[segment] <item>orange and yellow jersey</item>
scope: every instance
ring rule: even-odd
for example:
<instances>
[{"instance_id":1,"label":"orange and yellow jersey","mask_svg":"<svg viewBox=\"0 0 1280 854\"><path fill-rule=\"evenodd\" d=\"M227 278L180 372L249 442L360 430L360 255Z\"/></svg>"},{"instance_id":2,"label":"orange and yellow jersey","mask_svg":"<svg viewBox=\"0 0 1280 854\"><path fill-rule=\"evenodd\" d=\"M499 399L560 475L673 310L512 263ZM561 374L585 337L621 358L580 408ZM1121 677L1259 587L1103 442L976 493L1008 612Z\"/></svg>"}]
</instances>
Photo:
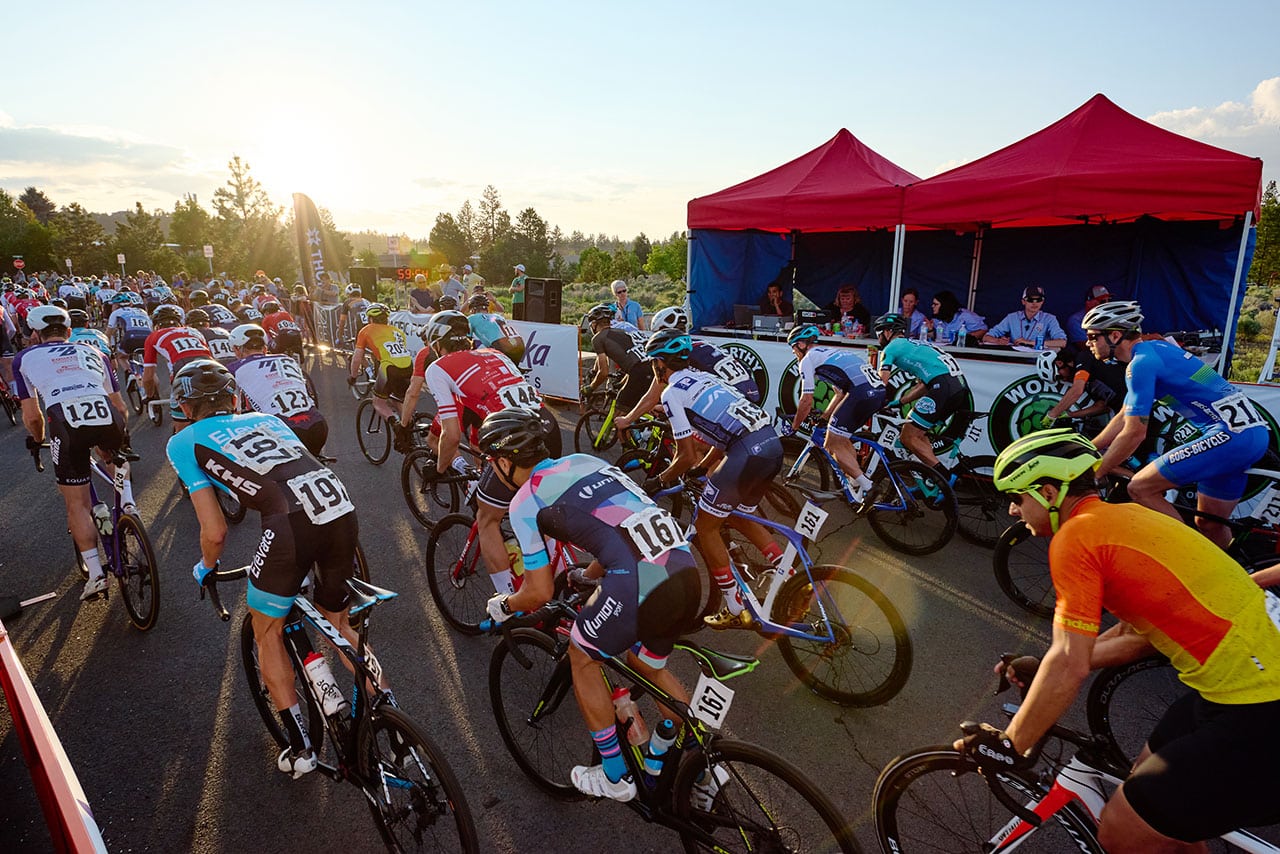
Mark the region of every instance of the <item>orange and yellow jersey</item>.
<instances>
[{"instance_id":1,"label":"orange and yellow jersey","mask_svg":"<svg viewBox=\"0 0 1280 854\"><path fill-rule=\"evenodd\" d=\"M356 342L356 349L362 348L373 356L383 371L389 366L407 369L411 368L413 362L405 333L398 328L387 324L370 323L359 330Z\"/></svg>"},{"instance_id":2,"label":"orange and yellow jersey","mask_svg":"<svg viewBox=\"0 0 1280 854\"><path fill-rule=\"evenodd\" d=\"M1260 703L1280 699L1280 631L1267 615L1264 592L1252 582L1241 567L1205 537L1179 521L1136 504L1112 505L1092 497L1080 501L1049 545L1050 570L1057 595L1055 623L1067 631L1096 636L1104 608L1133 627L1172 661L1182 681L1209 701L1222 704Z\"/></svg>"}]
</instances>

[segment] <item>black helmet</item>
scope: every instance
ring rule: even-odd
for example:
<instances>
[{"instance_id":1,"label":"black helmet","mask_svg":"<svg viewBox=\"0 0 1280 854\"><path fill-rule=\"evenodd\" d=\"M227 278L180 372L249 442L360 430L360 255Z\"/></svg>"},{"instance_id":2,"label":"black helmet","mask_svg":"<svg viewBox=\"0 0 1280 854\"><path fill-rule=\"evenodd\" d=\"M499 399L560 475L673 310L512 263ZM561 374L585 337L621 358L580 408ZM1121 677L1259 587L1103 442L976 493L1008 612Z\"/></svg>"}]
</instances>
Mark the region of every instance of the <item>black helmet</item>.
<instances>
[{"instance_id":1,"label":"black helmet","mask_svg":"<svg viewBox=\"0 0 1280 854\"><path fill-rule=\"evenodd\" d=\"M453 311L458 309L458 302L453 296L442 296L436 301L437 309L441 311Z\"/></svg>"},{"instance_id":2,"label":"black helmet","mask_svg":"<svg viewBox=\"0 0 1280 854\"><path fill-rule=\"evenodd\" d=\"M162 328L176 326L182 323L182 317L181 313L177 307L168 304L158 306L151 315L152 323L155 328Z\"/></svg>"},{"instance_id":3,"label":"black helmet","mask_svg":"<svg viewBox=\"0 0 1280 854\"><path fill-rule=\"evenodd\" d=\"M194 307L199 307L209 304L209 295L207 291L203 289L196 289L191 292L189 296L190 304Z\"/></svg>"},{"instance_id":4,"label":"black helmet","mask_svg":"<svg viewBox=\"0 0 1280 854\"><path fill-rule=\"evenodd\" d=\"M469 346L471 338L470 324L465 315L455 310L437 311L426 324L423 329L421 335L424 342L436 349L441 342L452 339L465 341Z\"/></svg>"},{"instance_id":5,"label":"black helmet","mask_svg":"<svg viewBox=\"0 0 1280 854\"><path fill-rule=\"evenodd\" d=\"M603 304L597 304L588 311L585 319L589 324L593 324L603 321L609 321L613 319L615 312L609 305Z\"/></svg>"},{"instance_id":6,"label":"black helmet","mask_svg":"<svg viewBox=\"0 0 1280 854\"><path fill-rule=\"evenodd\" d=\"M208 327L211 321L206 311L201 308L193 308L186 314L186 321L187 325L195 328L201 328Z\"/></svg>"},{"instance_id":7,"label":"black helmet","mask_svg":"<svg viewBox=\"0 0 1280 854\"><path fill-rule=\"evenodd\" d=\"M466 308L470 313L487 312L490 307L490 302L487 295L477 293L467 301Z\"/></svg>"},{"instance_id":8,"label":"black helmet","mask_svg":"<svg viewBox=\"0 0 1280 854\"><path fill-rule=\"evenodd\" d=\"M48 301L48 304L54 306L66 309L68 305L65 299L60 297L54 297Z\"/></svg>"},{"instance_id":9,"label":"black helmet","mask_svg":"<svg viewBox=\"0 0 1280 854\"><path fill-rule=\"evenodd\" d=\"M68 311L70 322L72 328L83 328L87 327L89 320L88 312L82 309L72 309Z\"/></svg>"},{"instance_id":10,"label":"black helmet","mask_svg":"<svg viewBox=\"0 0 1280 854\"><path fill-rule=\"evenodd\" d=\"M651 359L660 359L666 362L687 363L692 350L692 340L687 333L674 329L667 329L652 333L645 346L646 355Z\"/></svg>"},{"instance_id":11,"label":"black helmet","mask_svg":"<svg viewBox=\"0 0 1280 854\"><path fill-rule=\"evenodd\" d=\"M879 317L875 320L873 328L875 332L888 331L898 334L906 334L908 331L908 322L901 314L894 312L890 312Z\"/></svg>"},{"instance_id":12,"label":"black helmet","mask_svg":"<svg viewBox=\"0 0 1280 854\"><path fill-rule=\"evenodd\" d=\"M233 394L236 390L235 378L222 364L212 359L195 359L182 366L172 380L172 394L176 402L183 403Z\"/></svg>"},{"instance_id":13,"label":"black helmet","mask_svg":"<svg viewBox=\"0 0 1280 854\"><path fill-rule=\"evenodd\" d=\"M480 427L478 435L478 449L483 455L510 459L518 465L531 465L547 457L548 453L545 443L546 428L538 414L524 409L509 408L487 415Z\"/></svg>"}]
</instances>

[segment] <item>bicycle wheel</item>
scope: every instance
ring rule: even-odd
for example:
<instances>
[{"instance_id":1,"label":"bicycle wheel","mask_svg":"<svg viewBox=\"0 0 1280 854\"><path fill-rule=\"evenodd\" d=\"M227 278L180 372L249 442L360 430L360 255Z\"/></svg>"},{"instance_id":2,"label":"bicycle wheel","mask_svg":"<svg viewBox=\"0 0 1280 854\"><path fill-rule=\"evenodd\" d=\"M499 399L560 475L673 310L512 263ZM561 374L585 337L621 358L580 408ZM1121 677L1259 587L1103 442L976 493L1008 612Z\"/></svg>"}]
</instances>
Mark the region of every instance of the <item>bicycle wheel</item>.
<instances>
[{"instance_id":1,"label":"bicycle wheel","mask_svg":"<svg viewBox=\"0 0 1280 854\"><path fill-rule=\"evenodd\" d=\"M366 557L361 545L357 538L353 559L353 570L352 577L371 583L371 578ZM352 627L359 631L371 609L365 609L354 615L349 615L349 622Z\"/></svg>"},{"instance_id":2,"label":"bicycle wheel","mask_svg":"<svg viewBox=\"0 0 1280 854\"><path fill-rule=\"evenodd\" d=\"M425 560L430 592L441 614L450 626L466 635L479 635L481 621L487 619L487 602L495 591L480 553L478 536L473 533L474 518L460 513L444 516L434 527L427 544Z\"/></svg>"},{"instance_id":3,"label":"bicycle wheel","mask_svg":"<svg viewBox=\"0 0 1280 854\"><path fill-rule=\"evenodd\" d=\"M995 798L976 765L948 746L925 748L892 760L880 773L873 793L874 827L882 853L915 854L922 851L967 853L991 850L991 844L1014 816ZM1042 852L1093 852L1103 854L1092 822L1075 803L1069 803L1032 832L1035 836L1019 850ZM1043 797L1045 791L1030 779L1011 771L997 776L1015 800L1025 804Z\"/></svg>"},{"instance_id":4,"label":"bicycle wheel","mask_svg":"<svg viewBox=\"0 0 1280 854\"><path fill-rule=\"evenodd\" d=\"M835 638L835 643L779 636L778 649L790 670L815 694L840 705L866 707L884 703L897 694L905 684L912 668L913 650L909 634L900 613L878 588L849 569L832 566L812 567L813 585L801 571L783 583L773 604L771 620L817 635L826 633L825 614Z\"/></svg>"},{"instance_id":5,"label":"bicycle wheel","mask_svg":"<svg viewBox=\"0 0 1280 854\"><path fill-rule=\"evenodd\" d=\"M377 412L371 399L364 399L358 406L356 416L356 428L358 444L364 457L373 465L380 465L386 461L390 454L391 444L391 432L386 420Z\"/></svg>"},{"instance_id":6,"label":"bicycle wheel","mask_svg":"<svg viewBox=\"0 0 1280 854\"><path fill-rule=\"evenodd\" d=\"M947 480L936 470L914 460L897 460L889 467L901 482L905 495L899 493L888 473L880 466L874 475L873 495L877 506L869 511L870 526L882 540L893 549L911 555L925 555L939 550L952 539L958 525L955 496Z\"/></svg>"},{"instance_id":7,"label":"bicycle wheel","mask_svg":"<svg viewBox=\"0 0 1280 854\"><path fill-rule=\"evenodd\" d=\"M1019 519L1000 536L993 553L993 569L1000 588L1015 604L1034 615L1046 618L1052 617L1056 600L1056 596L1049 570L1047 538L1033 537L1025 524Z\"/></svg>"},{"instance_id":8,"label":"bicycle wheel","mask_svg":"<svg viewBox=\"0 0 1280 854\"><path fill-rule=\"evenodd\" d=\"M581 416L575 427L574 435L575 451L579 453L601 453L613 447L617 441L617 432L610 422L610 428L602 436L601 429L609 411L590 409Z\"/></svg>"},{"instance_id":9,"label":"bicycle wheel","mask_svg":"<svg viewBox=\"0 0 1280 854\"><path fill-rule=\"evenodd\" d=\"M461 787L439 748L414 721L396 707L384 705L373 711L361 730L358 758L371 813L389 851L450 851L479 852L479 841L470 810Z\"/></svg>"},{"instance_id":10,"label":"bicycle wheel","mask_svg":"<svg viewBox=\"0 0 1280 854\"><path fill-rule=\"evenodd\" d=\"M575 765L593 765L598 761L573 694L570 664L564 649L558 649L555 639L540 631L526 628L514 630L495 647L489 666L489 691L496 722L502 738L517 765L539 788L560 799L573 800L583 797L570 782L570 772ZM527 668L518 661L512 651L514 646L530 664Z\"/></svg>"},{"instance_id":11,"label":"bicycle wheel","mask_svg":"<svg viewBox=\"0 0 1280 854\"><path fill-rule=\"evenodd\" d=\"M247 612L241 623L241 657L251 697L269 735L280 749L289 748L289 740L259 669L257 651L252 622L252 615ZM306 710L308 733L318 756L323 742L324 726L321 710L315 703L302 675L295 669L295 689L300 703Z\"/></svg>"},{"instance_id":12,"label":"bicycle wheel","mask_svg":"<svg viewBox=\"0 0 1280 854\"><path fill-rule=\"evenodd\" d=\"M456 513L460 509L461 497L458 484L453 482L441 484L436 481L436 456L434 452L424 448L418 448L406 455L402 464L401 476L402 492L405 500L415 519L429 530L435 523L436 518L449 513Z\"/></svg>"},{"instance_id":13,"label":"bicycle wheel","mask_svg":"<svg viewBox=\"0 0 1280 854\"><path fill-rule=\"evenodd\" d=\"M13 426L17 425L17 419L18 404L7 391L0 395L0 403L1 401L7 418Z\"/></svg>"},{"instance_id":14,"label":"bicycle wheel","mask_svg":"<svg viewBox=\"0 0 1280 854\"><path fill-rule=\"evenodd\" d=\"M141 522L132 516L121 514L118 518L115 536L119 549L119 584L123 601L131 622L139 631L146 631L152 628L157 621L160 601L160 586L158 569L151 542Z\"/></svg>"},{"instance_id":15,"label":"bicycle wheel","mask_svg":"<svg viewBox=\"0 0 1280 854\"><path fill-rule=\"evenodd\" d=\"M144 403L139 385L136 377L130 374L126 382L126 396L135 414L142 414L144 407Z\"/></svg>"},{"instance_id":16,"label":"bicycle wheel","mask_svg":"<svg viewBox=\"0 0 1280 854\"><path fill-rule=\"evenodd\" d=\"M974 544L991 548L997 544L1001 535L1015 519L1008 514L1009 500L996 490L993 484L994 456L986 455L963 459L952 472L955 480L952 486L956 497L958 514L958 532L961 537Z\"/></svg>"},{"instance_id":17,"label":"bicycle wheel","mask_svg":"<svg viewBox=\"0 0 1280 854\"><path fill-rule=\"evenodd\" d=\"M224 516L229 523L237 524L244 520L247 510L237 497L215 487L215 493Z\"/></svg>"},{"instance_id":18,"label":"bicycle wheel","mask_svg":"<svg viewBox=\"0 0 1280 854\"><path fill-rule=\"evenodd\" d=\"M1105 738L1110 748L1113 761L1121 768L1129 768L1141 750L1154 727L1175 700L1192 690L1179 680L1175 669L1164 656L1151 656L1126 664L1104 669L1096 676L1087 695L1086 712L1090 732Z\"/></svg>"},{"instance_id":19,"label":"bicycle wheel","mask_svg":"<svg viewBox=\"0 0 1280 854\"><path fill-rule=\"evenodd\" d=\"M373 370L367 363L361 368L357 374L355 382L350 387L353 397L357 400L364 400L368 395L370 390L375 384L375 379L373 375Z\"/></svg>"},{"instance_id":20,"label":"bicycle wheel","mask_svg":"<svg viewBox=\"0 0 1280 854\"><path fill-rule=\"evenodd\" d=\"M791 852L860 852L850 822L821 790L795 766L768 750L748 743L716 738L705 752L696 748L685 753L672 788L673 807L677 816L693 824L689 830L680 830L684 851L751 852L768 851ZM699 776L713 782L714 788L698 783Z\"/></svg>"}]
</instances>

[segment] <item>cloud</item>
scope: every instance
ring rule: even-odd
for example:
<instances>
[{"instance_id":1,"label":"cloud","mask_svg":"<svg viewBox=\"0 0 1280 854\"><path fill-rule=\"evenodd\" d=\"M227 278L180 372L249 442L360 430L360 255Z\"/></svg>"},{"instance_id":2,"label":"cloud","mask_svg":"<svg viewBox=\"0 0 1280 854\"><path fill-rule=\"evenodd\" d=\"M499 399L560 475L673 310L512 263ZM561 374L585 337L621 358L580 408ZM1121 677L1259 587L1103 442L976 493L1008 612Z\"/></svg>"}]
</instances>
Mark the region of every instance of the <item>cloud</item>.
<instances>
[{"instance_id":1,"label":"cloud","mask_svg":"<svg viewBox=\"0 0 1280 854\"><path fill-rule=\"evenodd\" d=\"M1260 81L1251 94L1248 103L1227 101L1212 107L1195 106L1160 112L1148 117L1148 121L1171 131L1199 139L1216 138L1240 138L1276 132L1280 123L1280 76Z\"/></svg>"}]
</instances>

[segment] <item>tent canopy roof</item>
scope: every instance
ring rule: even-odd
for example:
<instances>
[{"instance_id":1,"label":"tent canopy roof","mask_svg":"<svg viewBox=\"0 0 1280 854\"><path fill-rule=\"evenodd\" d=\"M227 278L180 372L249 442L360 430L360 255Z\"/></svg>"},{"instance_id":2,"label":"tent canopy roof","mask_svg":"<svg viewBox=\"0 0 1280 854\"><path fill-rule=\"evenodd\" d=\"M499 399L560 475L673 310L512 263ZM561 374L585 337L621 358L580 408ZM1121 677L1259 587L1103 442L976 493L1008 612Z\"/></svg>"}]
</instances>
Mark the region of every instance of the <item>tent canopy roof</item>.
<instances>
[{"instance_id":1,"label":"tent canopy roof","mask_svg":"<svg viewBox=\"0 0 1280 854\"><path fill-rule=\"evenodd\" d=\"M1099 93L1075 111L1038 132L978 160L910 186L905 193L903 221L907 226L970 229L977 225L1028 226L1107 221L1131 221L1147 215L1166 220L1230 219L1253 209L1256 218L1260 207L1262 161L1174 134L1129 114Z\"/></svg>"},{"instance_id":2,"label":"tent canopy roof","mask_svg":"<svg viewBox=\"0 0 1280 854\"><path fill-rule=\"evenodd\" d=\"M693 199L688 205L688 224L691 229L758 230L777 232L804 231L842 231L872 228L891 228L900 222L903 185L921 180L864 145L846 129L842 130L821 146L773 170L713 194Z\"/></svg>"}]
</instances>

